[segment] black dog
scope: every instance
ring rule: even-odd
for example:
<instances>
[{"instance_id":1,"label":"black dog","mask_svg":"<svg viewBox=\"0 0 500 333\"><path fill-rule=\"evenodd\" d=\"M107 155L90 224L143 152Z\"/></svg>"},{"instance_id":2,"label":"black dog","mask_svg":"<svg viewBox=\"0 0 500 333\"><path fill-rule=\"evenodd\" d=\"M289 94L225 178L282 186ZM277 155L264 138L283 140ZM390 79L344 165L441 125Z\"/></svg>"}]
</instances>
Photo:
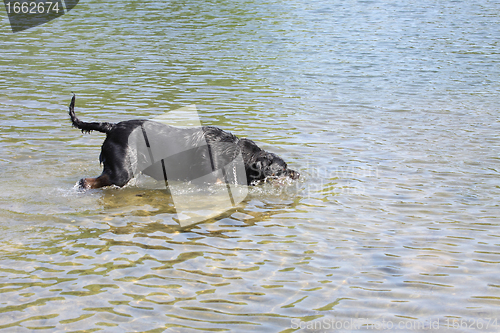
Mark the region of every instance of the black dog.
<instances>
[{"instance_id":1,"label":"black dog","mask_svg":"<svg viewBox=\"0 0 500 333\"><path fill-rule=\"evenodd\" d=\"M292 179L299 179L299 173L288 168L286 163L277 155L265 151L260 148L252 141L245 138L241 139L216 127L206 126L199 128L179 128L148 120L130 120L117 123L97 122L82 122L76 116L74 111L75 101L74 95L69 106L69 113L73 126L89 134L93 130L106 133L106 138L102 145L101 152L99 159L103 166L103 173L97 178L82 178L79 182L79 186L86 189L115 185L121 187L125 185L140 172L159 180L167 180L166 170L168 170L169 180L189 181L210 173L214 170L223 169L233 161L236 156L241 156L244 167L243 177L237 177L235 172L227 171L223 174L226 182L243 185L252 185L270 178L288 177ZM155 143L163 150L170 150L169 158L155 159L152 153ZM175 147L184 148L179 150Z\"/></svg>"}]
</instances>

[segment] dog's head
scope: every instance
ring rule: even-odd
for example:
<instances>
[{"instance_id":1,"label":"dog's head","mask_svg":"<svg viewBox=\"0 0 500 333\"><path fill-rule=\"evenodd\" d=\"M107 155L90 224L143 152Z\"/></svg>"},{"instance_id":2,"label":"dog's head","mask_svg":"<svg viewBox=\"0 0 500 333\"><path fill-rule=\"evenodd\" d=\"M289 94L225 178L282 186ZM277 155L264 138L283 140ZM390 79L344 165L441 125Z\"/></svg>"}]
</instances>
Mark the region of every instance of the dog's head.
<instances>
[{"instance_id":1,"label":"dog's head","mask_svg":"<svg viewBox=\"0 0 500 333\"><path fill-rule=\"evenodd\" d=\"M298 172L288 168L286 162L278 156L272 153L262 152L250 166L249 170L247 172L247 176L249 184L264 180L271 178L279 178L288 177L292 179L298 179L300 175Z\"/></svg>"}]
</instances>

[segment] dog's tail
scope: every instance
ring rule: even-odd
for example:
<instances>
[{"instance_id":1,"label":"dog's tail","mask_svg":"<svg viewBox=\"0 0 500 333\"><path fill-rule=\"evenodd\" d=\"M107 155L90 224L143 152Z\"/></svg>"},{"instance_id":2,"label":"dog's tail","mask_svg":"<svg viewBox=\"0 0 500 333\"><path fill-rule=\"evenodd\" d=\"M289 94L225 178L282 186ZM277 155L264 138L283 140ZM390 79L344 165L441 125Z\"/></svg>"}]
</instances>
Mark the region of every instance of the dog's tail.
<instances>
[{"instance_id":1,"label":"dog's tail","mask_svg":"<svg viewBox=\"0 0 500 333\"><path fill-rule=\"evenodd\" d=\"M84 132L89 133L94 130L104 133L110 132L114 126L114 124L106 122L83 122L78 119L74 111L75 101L75 97L74 93L71 102L69 106L69 115L70 115L73 127L80 129Z\"/></svg>"}]
</instances>

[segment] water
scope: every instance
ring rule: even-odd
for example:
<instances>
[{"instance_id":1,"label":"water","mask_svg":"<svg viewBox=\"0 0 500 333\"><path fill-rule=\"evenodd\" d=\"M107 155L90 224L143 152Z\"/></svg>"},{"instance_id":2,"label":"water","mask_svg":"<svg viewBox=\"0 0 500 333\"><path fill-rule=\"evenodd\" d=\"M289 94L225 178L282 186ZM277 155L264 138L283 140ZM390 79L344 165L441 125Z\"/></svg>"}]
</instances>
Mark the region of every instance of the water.
<instances>
[{"instance_id":1,"label":"water","mask_svg":"<svg viewBox=\"0 0 500 333\"><path fill-rule=\"evenodd\" d=\"M334 331L398 330L403 331L498 332L500 315L499 145L500 5L497 1L300 1L215 1L129 2L92 0L80 2L69 14L40 27L12 35L5 13L1 24L0 129L1 197L0 329L11 332L52 331L158 332L221 331L253 332ZM171 198L164 191L147 189L140 182L122 189L110 188L80 193L72 187L82 176L98 176L101 134L84 135L70 126L67 108L73 90L77 95L76 113L85 121L112 121L154 117L179 107L195 104L204 125L215 125L259 143L264 148L278 154L303 175L299 182L281 187L267 185L253 188L241 206L209 221L185 229L179 228Z\"/></svg>"}]
</instances>

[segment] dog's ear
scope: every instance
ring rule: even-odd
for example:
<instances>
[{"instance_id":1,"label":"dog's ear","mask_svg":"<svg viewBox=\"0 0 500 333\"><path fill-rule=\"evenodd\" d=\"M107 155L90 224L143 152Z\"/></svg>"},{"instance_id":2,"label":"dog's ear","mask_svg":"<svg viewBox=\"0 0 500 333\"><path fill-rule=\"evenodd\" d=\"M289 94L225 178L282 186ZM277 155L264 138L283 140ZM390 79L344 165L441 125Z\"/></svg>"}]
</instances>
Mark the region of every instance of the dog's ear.
<instances>
[{"instance_id":1,"label":"dog's ear","mask_svg":"<svg viewBox=\"0 0 500 333\"><path fill-rule=\"evenodd\" d=\"M271 154L265 154L258 157L255 163L257 168L257 169L262 170L260 169L266 168L270 165L272 160L272 156L269 155Z\"/></svg>"},{"instance_id":2,"label":"dog's ear","mask_svg":"<svg viewBox=\"0 0 500 333\"><path fill-rule=\"evenodd\" d=\"M252 170L253 176L255 178L260 179L264 179L266 175L265 174L266 169L268 168L271 162L271 161L267 155L263 155L258 157L256 161L250 165L250 169Z\"/></svg>"}]
</instances>

